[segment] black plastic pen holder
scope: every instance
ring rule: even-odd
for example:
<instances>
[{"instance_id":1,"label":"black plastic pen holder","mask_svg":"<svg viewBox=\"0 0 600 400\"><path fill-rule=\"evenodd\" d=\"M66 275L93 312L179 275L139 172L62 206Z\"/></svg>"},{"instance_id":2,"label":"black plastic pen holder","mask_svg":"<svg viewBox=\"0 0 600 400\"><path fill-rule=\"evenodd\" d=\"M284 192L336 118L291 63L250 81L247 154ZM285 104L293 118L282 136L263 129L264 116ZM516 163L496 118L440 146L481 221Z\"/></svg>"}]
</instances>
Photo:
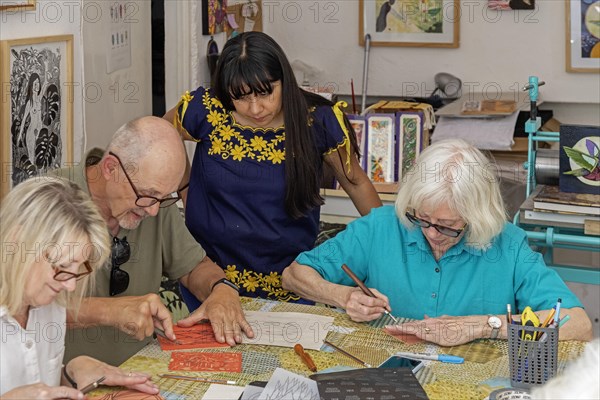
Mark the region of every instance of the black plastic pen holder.
<instances>
[{"instance_id":1,"label":"black plastic pen holder","mask_svg":"<svg viewBox=\"0 0 600 400\"><path fill-rule=\"evenodd\" d=\"M537 385L541 385L556 375L557 367L559 328L540 328L536 327L511 324L508 328L509 360L511 383L513 387L524 388L529 388Z\"/></svg>"}]
</instances>

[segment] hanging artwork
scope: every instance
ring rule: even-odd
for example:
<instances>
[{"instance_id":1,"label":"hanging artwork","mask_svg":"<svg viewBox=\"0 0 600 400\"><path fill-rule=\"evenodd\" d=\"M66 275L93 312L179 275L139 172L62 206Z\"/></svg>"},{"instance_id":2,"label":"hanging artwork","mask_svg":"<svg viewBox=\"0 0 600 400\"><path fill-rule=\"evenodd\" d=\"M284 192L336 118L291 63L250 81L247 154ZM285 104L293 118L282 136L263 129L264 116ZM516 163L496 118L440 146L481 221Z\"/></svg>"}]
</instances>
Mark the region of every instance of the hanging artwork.
<instances>
[{"instance_id":1,"label":"hanging artwork","mask_svg":"<svg viewBox=\"0 0 600 400\"><path fill-rule=\"evenodd\" d=\"M566 71L573 72L596 73L600 72L600 1L582 0L566 0Z\"/></svg>"},{"instance_id":2,"label":"hanging artwork","mask_svg":"<svg viewBox=\"0 0 600 400\"><path fill-rule=\"evenodd\" d=\"M73 35L66 35L2 41L0 45L1 62L0 67L2 82L8 82L2 88L2 99L0 103L0 113L1 117L0 129L2 177L0 188L0 197L4 195L10 188L28 178L73 161L73 141L72 122L73 92L72 49Z\"/></svg>"},{"instance_id":3,"label":"hanging artwork","mask_svg":"<svg viewBox=\"0 0 600 400\"><path fill-rule=\"evenodd\" d=\"M223 32L225 31L227 22L227 0L202 0L202 35L212 35Z\"/></svg>"},{"instance_id":4,"label":"hanging artwork","mask_svg":"<svg viewBox=\"0 0 600 400\"><path fill-rule=\"evenodd\" d=\"M459 31L460 9L458 0L359 0L359 44L364 47L366 34L370 36L372 46L438 47L455 48L459 47Z\"/></svg>"}]
</instances>

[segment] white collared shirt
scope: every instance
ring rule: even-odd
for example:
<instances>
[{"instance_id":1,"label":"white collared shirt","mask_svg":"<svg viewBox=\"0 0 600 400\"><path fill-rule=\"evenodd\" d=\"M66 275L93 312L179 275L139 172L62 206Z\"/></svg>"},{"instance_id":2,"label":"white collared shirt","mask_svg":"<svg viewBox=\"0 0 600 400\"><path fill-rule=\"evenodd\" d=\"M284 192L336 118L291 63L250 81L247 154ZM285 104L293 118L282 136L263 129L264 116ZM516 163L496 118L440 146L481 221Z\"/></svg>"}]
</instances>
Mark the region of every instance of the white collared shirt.
<instances>
[{"instance_id":1,"label":"white collared shirt","mask_svg":"<svg viewBox=\"0 0 600 400\"><path fill-rule=\"evenodd\" d=\"M41 382L51 386L59 386L61 378L61 368L63 359L66 328L66 309L54 302L45 306L30 309L27 324L27 329L23 329L15 319L9 315L6 307L0 305L0 395L20 386Z\"/></svg>"}]
</instances>

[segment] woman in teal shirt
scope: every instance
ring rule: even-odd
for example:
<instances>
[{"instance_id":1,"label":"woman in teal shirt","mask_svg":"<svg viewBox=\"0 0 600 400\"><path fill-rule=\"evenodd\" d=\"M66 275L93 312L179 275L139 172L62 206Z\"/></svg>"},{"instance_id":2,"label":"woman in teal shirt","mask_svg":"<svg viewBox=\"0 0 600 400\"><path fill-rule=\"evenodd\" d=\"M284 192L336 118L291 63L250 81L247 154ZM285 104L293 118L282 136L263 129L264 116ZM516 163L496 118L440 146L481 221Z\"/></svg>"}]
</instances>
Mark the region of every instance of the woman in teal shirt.
<instances>
[{"instance_id":1,"label":"woman in teal shirt","mask_svg":"<svg viewBox=\"0 0 600 400\"><path fill-rule=\"evenodd\" d=\"M506 307L509 303L516 315L528 305L537 311L543 321L558 298L562 299L561 316L570 315L572 321L561 329L560 339L590 339L592 330L590 321L576 297L553 270L546 267L540 254L530 250L524 230L506 222L506 215L493 164L478 150L462 140L447 140L433 144L422 153L413 169L405 176L394 207L382 207L348 225L346 230L317 248L303 253L284 271L282 279L283 287L309 299L344 308L353 320L368 321L379 318L386 309L399 316L422 320L385 328L391 333L409 333L443 345L454 345L485 337L506 337ZM340 267L346 263L364 283L376 294L377 298L366 296Z\"/></svg>"}]
</instances>

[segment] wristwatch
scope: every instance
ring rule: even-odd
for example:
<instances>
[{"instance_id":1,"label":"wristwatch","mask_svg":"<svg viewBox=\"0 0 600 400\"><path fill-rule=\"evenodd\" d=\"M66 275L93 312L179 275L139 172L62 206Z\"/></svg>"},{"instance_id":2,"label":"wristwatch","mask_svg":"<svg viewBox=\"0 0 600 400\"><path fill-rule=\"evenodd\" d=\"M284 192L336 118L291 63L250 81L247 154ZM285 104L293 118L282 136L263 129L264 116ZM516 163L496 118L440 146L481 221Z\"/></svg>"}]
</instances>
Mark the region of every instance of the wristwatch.
<instances>
[{"instance_id":1,"label":"wristwatch","mask_svg":"<svg viewBox=\"0 0 600 400\"><path fill-rule=\"evenodd\" d=\"M490 338L495 340L498 336L499 331L502 325L502 321L499 317L495 316L489 316L487 323L492 329Z\"/></svg>"},{"instance_id":2,"label":"wristwatch","mask_svg":"<svg viewBox=\"0 0 600 400\"><path fill-rule=\"evenodd\" d=\"M238 294L240 289L237 285L226 278L221 278L212 285L211 292L214 290L215 286L216 286L219 284L224 284L232 288L238 292Z\"/></svg>"}]
</instances>

